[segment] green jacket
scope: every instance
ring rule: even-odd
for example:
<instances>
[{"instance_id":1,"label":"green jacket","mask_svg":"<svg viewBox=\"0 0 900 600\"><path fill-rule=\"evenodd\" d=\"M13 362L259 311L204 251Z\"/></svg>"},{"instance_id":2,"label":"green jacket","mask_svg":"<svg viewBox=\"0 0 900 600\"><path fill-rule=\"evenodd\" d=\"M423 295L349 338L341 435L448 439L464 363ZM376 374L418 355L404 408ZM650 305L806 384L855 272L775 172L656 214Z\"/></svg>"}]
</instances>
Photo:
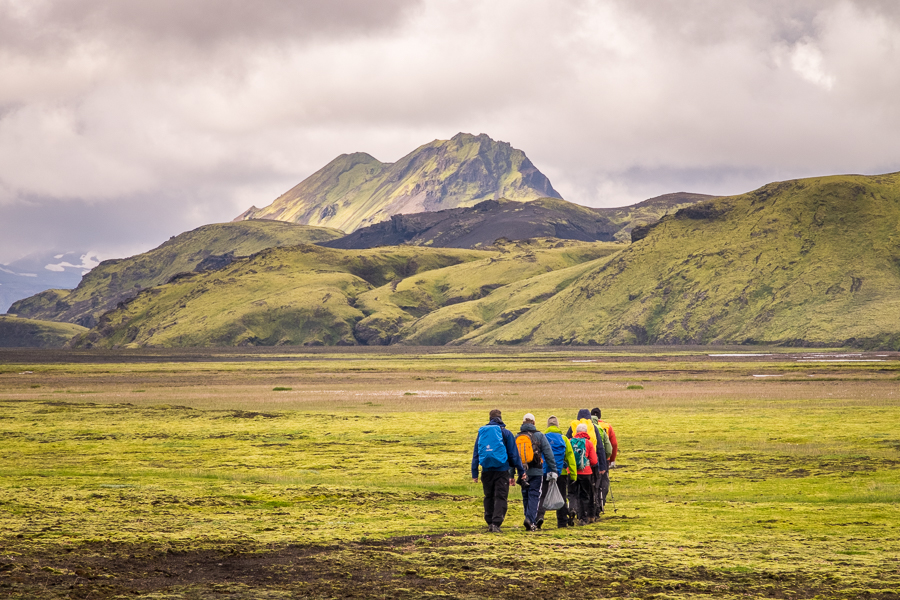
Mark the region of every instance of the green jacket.
<instances>
[{"instance_id":1,"label":"green jacket","mask_svg":"<svg viewBox=\"0 0 900 600\"><path fill-rule=\"evenodd\" d=\"M599 432L602 438L602 442L605 452L607 459L609 459L612 455L612 446L608 436L603 428L598 426L598 419L595 415L591 415L591 419Z\"/></svg>"},{"instance_id":2,"label":"green jacket","mask_svg":"<svg viewBox=\"0 0 900 600\"><path fill-rule=\"evenodd\" d=\"M557 426L550 426L544 432L544 436L549 442L556 461L560 468L561 475L568 475L572 481L577 480L577 466L574 453L569 440L561 431ZM565 452L561 452L564 444Z\"/></svg>"}]
</instances>

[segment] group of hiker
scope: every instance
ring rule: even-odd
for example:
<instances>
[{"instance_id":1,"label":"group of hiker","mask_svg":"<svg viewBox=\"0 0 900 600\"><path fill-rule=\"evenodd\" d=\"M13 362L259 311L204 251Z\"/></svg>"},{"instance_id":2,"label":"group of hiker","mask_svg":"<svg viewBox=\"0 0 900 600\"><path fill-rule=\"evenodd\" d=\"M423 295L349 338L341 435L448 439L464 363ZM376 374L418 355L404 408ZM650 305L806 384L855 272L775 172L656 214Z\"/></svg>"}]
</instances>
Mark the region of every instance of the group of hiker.
<instances>
[{"instance_id":1,"label":"group of hiker","mask_svg":"<svg viewBox=\"0 0 900 600\"><path fill-rule=\"evenodd\" d=\"M475 443L471 467L473 482L478 482L480 466L484 498L484 518L490 532L499 532L507 512L509 488L519 485L522 491L525 531L535 531L542 528L547 510L545 505L556 512L557 528L590 524L603 513L610 487L609 470L614 467L618 448L616 436L610 424L602 420L600 408L580 410L564 434L556 416L549 416L544 432L538 431L533 413L525 414L518 434L513 434L503 422L500 409L491 410L488 424L480 428Z\"/></svg>"}]
</instances>

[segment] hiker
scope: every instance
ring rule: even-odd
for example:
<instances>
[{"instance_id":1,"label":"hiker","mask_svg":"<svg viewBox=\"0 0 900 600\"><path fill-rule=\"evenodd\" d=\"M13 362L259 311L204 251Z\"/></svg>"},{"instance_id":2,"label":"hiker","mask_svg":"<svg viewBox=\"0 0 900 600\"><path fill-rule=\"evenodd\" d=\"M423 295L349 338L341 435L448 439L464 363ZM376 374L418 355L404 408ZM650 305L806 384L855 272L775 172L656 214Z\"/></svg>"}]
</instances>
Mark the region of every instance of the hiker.
<instances>
[{"instance_id":1,"label":"hiker","mask_svg":"<svg viewBox=\"0 0 900 600\"><path fill-rule=\"evenodd\" d=\"M581 422L576 426L575 435L570 442L576 459L577 473L577 478L570 488L570 497L577 500L574 515L570 511L570 523L573 515L578 518L577 525L585 525L591 522L592 500L592 475L599 473L598 456L593 443L591 442L587 424Z\"/></svg>"},{"instance_id":2,"label":"hiker","mask_svg":"<svg viewBox=\"0 0 900 600\"><path fill-rule=\"evenodd\" d=\"M595 506L598 506L600 512L603 512L609 493L610 483L609 476L609 472L614 466L614 457L617 450L617 445L614 445L608 434L610 431L614 437L611 426L601 420L601 410L595 407L591 411L591 417L594 424L597 428L597 432L602 438L602 443L608 463L608 468L602 473L598 479L595 491ZM598 450L601 445L598 443Z\"/></svg>"},{"instance_id":3,"label":"hiker","mask_svg":"<svg viewBox=\"0 0 900 600\"><path fill-rule=\"evenodd\" d=\"M566 435L571 440L576 432L578 424L584 424L590 440L596 451L601 438L599 430L594 424L589 409L580 409L575 420L572 421ZM598 499L595 490L599 488L600 473L591 475L590 497L587 509L587 521L592 522L601 512L600 508L602 501ZM597 452L600 466L599 470L606 471L607 467L606 455L604 451Z\"/></svg>"},{"instance_id":4,"label":"hiker","mask_svg":"<svg viewBox=\"0 0 900 600\"><path fill-rule=\"evenodd\" d=\"M515 486L515 473L518 472L523 482L528 481L516 447L515 438L502 421L500 410L495 409L490 411L488 424L480 428L475 442L471 467L473 482L477 484L479 464L481 468L481 478L484 494L484 519L488 526L488 531L498 533L507 512L507 499L510 486Z\"/></svg>"},{"instance_id":5,"label":"hiker","mask_svg":"<svg viewBox=\"0 0 900 600\"><path fill-rule=\"evenodd\" d=\"M523 418L523 422L515 439L520 460L526 469L527 481L522 484L522 491L524 514L524 526L527 531L536 531L539 527L537 515L541 498L545 468L549 468L549 472L555 480L558 473L554 454L550 445L543 433L537 431L535 424L535 416L531 413L526 413Z\"/></svg>"},{"instance_id":6,"label":"hiker","mask_svg":"<svg viewBox=\"0 0 900 600\"><path fill-rule=\"evenodd\" d=\"M556 469L556 477L552 477L547 461L543 464L547 480L545 490L542 495L540 506L538 511L536 525L540 530L545 518L544 500L550 485L556 485L565 503L563 507L556 511L558 529L568 526L569 509L567 496L568 484L567 479L574 483L577 479L577 467L573 450L570 442L562 433L556 416L550 416L547 421L547 428L544 432L544 436L550 445L554 458Z\"/></svg>"},{"instance_id":7,"label":"hiker","mask_svg":"<svg viewBox=\"0 0 900 600\"><path fill-rule=\"evenodd\" d=\"M611 446L611 453L609 459L609 468L616 468L615 462L618 452L618 447L616 435L610 423L608 423L602 420L600 408L595 408L591 411L596 417L597 426L607 433Z\"/></svg>"}]
</instances>

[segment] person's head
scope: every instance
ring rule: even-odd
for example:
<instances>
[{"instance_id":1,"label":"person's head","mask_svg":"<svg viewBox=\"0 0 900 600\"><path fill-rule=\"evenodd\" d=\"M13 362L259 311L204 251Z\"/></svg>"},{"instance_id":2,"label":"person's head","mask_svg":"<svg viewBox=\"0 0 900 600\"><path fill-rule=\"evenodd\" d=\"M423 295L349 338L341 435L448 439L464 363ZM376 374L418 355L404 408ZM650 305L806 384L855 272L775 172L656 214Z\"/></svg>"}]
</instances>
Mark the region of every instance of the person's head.
<instances>
[{"instance_id":1,"label":"person's head","mask_svg":"<svg viewBox=\"0 0 900 600\"><path fill-rule=\"evenodd\" d=\"M595 407L591 411L591 415L596 416L599 420L601 417L601 411L600 409Z\"/></svg>"},{"instance_id":2,"label":"person's head","mask_svg":"<svg viewBox=\"0 0 900 600\"><path fill-rule=\"evenodd\" d=\"M523 423L529 423L534 424L535 422L535 418L533 414L532 413L528 413L524 415L523 419Z\"/></svg>"},{"instance_id":3,"label":"person's head","mask_svg":"<svg viewBox=\"0 0 900 600\"><path fill-rule=\"evenodd\" d=\"M576 433L586 433L587 431L587 425L583 423L581 423L577 426L576 431Z\"/></svg>"},{"instance_id":4,"label":"person's head","mask_svg":"<svg viewBox=\"0 0 900 600\"><path fill-rule=\"evenodd\" d=\"M589 419L591 418L591 414L589 410L590 409L580 409L577 416L577 420L586 419L590 420Z\"/></svg>"},{"instance_id":5,"label":"person's head","mask_svg":"<svg viewBox=\"0 0 900 600\"><path fill-rule=\"evenodd\" d=\"M501 419L501 411L498 409L494 409L490 411L489 415L489 419L493 420L494 419Z\"/></svg>"},{"instance_id":6,"label":"person's head","mask_svg":"<svg viewBox=\"0 0 900 600\"><path fill-rule=\"evenodd\" d=\"M556 416L550 416L547 421L547 426L550 427L552 426L557 427L559 426L558 420Z\"/></svg>"}]
</instances>

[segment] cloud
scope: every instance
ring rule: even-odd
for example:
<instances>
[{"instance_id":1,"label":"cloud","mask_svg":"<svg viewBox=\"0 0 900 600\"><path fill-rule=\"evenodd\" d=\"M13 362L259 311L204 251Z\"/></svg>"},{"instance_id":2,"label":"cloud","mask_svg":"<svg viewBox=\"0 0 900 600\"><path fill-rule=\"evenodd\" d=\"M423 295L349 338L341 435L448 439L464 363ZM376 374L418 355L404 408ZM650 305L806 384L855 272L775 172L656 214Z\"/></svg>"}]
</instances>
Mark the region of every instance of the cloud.
<instances>
[{"instance_id":1,"label":"cloud","mask_svg":"<svg viewBox=\"0 0 900 600\"><path fill-rule=\"evenodd\" d=\"M811 42L804 40L796 44L791 54L791 67L804 79L827 90L831 90L834 86L835 82L835 77L827 72L824 67L824 59L820 50Z\"/></svg>"},{"instance_id":2,"label":"cloud","mask_svg":"<svg viewBox=\"0 0 900 600\"><path fill-rule=\"evenodd\" d=\"M674 191L739 193L773 180L840 172L873 173L899 169L893 133L899 126L900 5L890 1L808 0L684 0L576 0L562 4L536 0L260 1L0 0L0 189L0 261L44 248L94 248L105 257L145 250L186 229L232 218L252 204L263 206L342 152L365 151L384 161L396 160L417 146L461 131L486 133L524 150L567 199L591 205L619 205Z\"/></svg>"},{"instance_id":3,"label":"cloud","mask_svg":"<svg viewBox=\"0 0 900 600\"><path fill-rule=\"evenodd\" d=\"M0 271L9 274L22 277L37 277L37 275L32 273L21 273L17 272L1 267L0 266Z\"/></svg>"}]
</instances>

